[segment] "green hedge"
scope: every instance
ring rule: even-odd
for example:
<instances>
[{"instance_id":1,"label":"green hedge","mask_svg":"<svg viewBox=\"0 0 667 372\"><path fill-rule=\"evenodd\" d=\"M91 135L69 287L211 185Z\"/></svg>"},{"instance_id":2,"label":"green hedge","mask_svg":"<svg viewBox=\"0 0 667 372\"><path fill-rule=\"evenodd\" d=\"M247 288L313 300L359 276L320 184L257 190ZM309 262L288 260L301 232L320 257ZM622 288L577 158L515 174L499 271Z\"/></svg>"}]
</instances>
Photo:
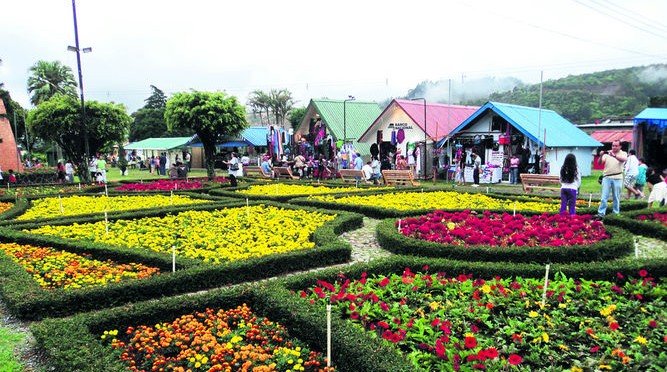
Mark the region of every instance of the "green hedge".
<instances>
[{"instance_id":1,"label":"green hedge","mask_svg":"<svg viewBox=\"0 0 667 372\"><path fill-rule=\"evenodd\" d=\"M344 232L355 228L362 224L363 215L348 213L339 213L336 219L315 230L311 238L316 245L316 249L306 249L217 265L178 258L176 273L165 273L141 280L77 290L44 290L17 264L5 255L0 255L0 295L12 313L23 319L40 319L47 316L53 317L70 315L79 311L87 311L141 300L191 292L262 279L297 271L338 264L349 261L351 256L351 246L337 237ZM109 259L119 262L136 262L158 266L164 270L171 271L171 259L169 254L139 251L100 244L82 242L78 243L59 238L39 236L0 228L0 241L53 247L77 253L91 253L95 259ZM286 209L296 207L275 205ZM314 211L312 208L297 208ZM171 211L161 211L165 214Z\"/></svg>"},{"instance_id":2,"label":"green hedge","mask_svg":"<svg viewBox=\"0 0 667 372\"><path fill-rule=\"evenodd\" d=\"M121 308L103 310L95 313L82 314L66 319L48 319L32 325L31 329L39 348L48 356L50 364L57 370L80 371L121 371L120 364L101 343L100 336L105 330L117 329L121 331L132 326L170 321L180 316L209 308L232 308L245 303L259 316L264 316L287 327L290 336L298 338L314 349L326 353L326 311L324 307L310 305L283 288L268 284L267 285L245 286L213 291L208 293L168 298L155 302L145 302L128 305ZM364 330L332 315L332 359L337 371L414 371L412 365L396 349L377 338L370 337Z\"/></svg>"},{"instance_id":3,"label":"green hedge","mask_svg":"<svg viewBox=\"0 0 667 372\"><path fill-rule=\"evenodd\" d=\"M408 237L398 232L395 223L396 219L387 219L380 222L377 227L377 240L383 248L396 254L414 255L462 260L469 260L473 257L475 261L525 263L529 262L546 263L562 262L560 263L579 262L604 261L624 256L633 252L634 248L633 235L622 229L614 227L606 227L611 238L591 245L586 245L555 247L498 247L482 245L466 247L450 244L444 244Z\"/></svg>"},{"instance_id":4,"label":"green hedge","mask_svg":"<svg viewBox=\"0 0 667 372\"><path fill-rule=\"evenodd\" d=\"M637 216L644 215L649 215L655 213L667 213L667 207L662 207L658 208L648 208L622 213L618 215L613 214L606 216L604 220L605 224L610 225L618 226L633 232L632 233L667 241L667 227L658 223L641 221L636 219Z\"/></svg>"}]
</instances>

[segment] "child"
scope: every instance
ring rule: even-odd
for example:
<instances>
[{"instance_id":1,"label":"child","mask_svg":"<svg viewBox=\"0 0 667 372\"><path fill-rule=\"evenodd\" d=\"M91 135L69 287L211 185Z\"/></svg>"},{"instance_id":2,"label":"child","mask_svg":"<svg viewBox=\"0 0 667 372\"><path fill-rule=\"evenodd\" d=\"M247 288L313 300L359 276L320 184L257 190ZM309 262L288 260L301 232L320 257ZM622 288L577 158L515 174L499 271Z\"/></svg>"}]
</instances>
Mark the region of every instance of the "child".
<instances>
[{"instance_id":1,"label":"child","mask_svg":"<svg viewBox=\"0 0 667 372\"><path fill-rule=\"evenodd\" d=\"M577 190L579 189L581 182L581 176L579 172L575 155L570 152L565 158L560 171L561 195L561 203L560 214L565 215L567 207L569 211L570 216L575 215L575 211L577 196Z\"/></svg>"}]
</instances>

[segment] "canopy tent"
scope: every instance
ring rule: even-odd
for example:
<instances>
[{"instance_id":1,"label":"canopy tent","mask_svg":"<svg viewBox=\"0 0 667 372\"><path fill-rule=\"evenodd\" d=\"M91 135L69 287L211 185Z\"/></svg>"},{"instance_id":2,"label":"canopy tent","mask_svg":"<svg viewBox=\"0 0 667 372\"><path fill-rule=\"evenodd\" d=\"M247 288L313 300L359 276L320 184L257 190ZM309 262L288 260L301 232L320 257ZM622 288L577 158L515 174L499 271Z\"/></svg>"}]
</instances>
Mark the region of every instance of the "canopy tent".
<instances>
[{"instance_id":1,"label":"canopy tent","mask_svg":"<svg viewBox=\"0 0 667 372\"><path fill-rule=\"evenodd\" d=\"M157 138L150 138L135 142L129 144L123 147L127 150L145 150L166 151L178 148L182 148L188 146L190 146L192 141L196 139L196 135L191 137L179 137Z\"/></svg>"},{"instance_id":2,"label":"canopy tent","mask_svg":"<svg viewBox=\"0 0 667 372\"><path fill-rule=\"evenodd\" d=\"M659 168L667 167L667 108L647 108L642 111L634 118L633 139L633 145L637 152L637 156L644 159L649 164Z\"/></svg>"}]
</instances>

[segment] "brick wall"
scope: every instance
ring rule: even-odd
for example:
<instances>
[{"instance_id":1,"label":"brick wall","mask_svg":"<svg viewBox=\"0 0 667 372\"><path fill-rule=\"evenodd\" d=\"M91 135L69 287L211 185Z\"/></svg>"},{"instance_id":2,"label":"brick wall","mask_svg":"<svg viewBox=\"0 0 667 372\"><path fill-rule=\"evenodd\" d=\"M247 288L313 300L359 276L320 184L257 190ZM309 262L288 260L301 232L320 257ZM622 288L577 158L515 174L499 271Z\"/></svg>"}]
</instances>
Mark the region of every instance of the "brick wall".
<instances>
[{"instance_id":1,"label":"brick wall","mask_svg":"<svg viewBox=\"0 0 667 372\"><path fill-rule=\"evenodd\" d=\"M5 174L9 169L13 169L15 172L19 172L23 171L23 167L17 157L17 148L12 127L7 117L5 117L6 113L4 102L0 98L0 165Z\"/></svg>"}]
</instances>

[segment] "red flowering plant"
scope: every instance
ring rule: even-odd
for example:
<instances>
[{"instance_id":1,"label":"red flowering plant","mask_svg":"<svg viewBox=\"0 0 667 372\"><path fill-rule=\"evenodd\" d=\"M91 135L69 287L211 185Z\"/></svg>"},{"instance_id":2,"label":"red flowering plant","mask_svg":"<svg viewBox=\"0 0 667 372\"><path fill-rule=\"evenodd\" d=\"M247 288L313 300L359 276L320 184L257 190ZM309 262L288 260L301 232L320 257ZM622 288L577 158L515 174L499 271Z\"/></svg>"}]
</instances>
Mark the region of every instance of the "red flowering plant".
<instances>
[{"instance_id":1,"label":"red flowering plant","mask_svg":"<svg viewBox=\"0 0 667 372\"><path fill-rule=\"evenodd\" d=\"M544 279L494 277L488 281L468 274L448 276L442 273L430 274L424 266L424 272L414 273L408 268L401 274L368 277L364 272L359 279L352 280L341 275L335 283L320 281L313 287L299 292L300 296L312 303L330 304L345 318L400 349L418 370L430 371L487 369L498 370L520 369L525 370L645 370L657 365L667 365L667 309L664 305L665 286L654 280L645 270L639 271L639 278L626 278L620 273L616 282L576 280L558 274L544 286Z\"/></svg>"},{"instance_id":2,"label":"red flowering plant","mask_svg":"<svg viewBox=\"0 0 667 372\"><path fill-rule=\"evenodd\" d=\"M447 212L438 210L420 217L397 220L396 224L402 234L408 237L445 244L464 246L482 245L495 246L563 246L586 245L610 238L601 222L592 220L590 215L565 216L558 214L551 214L547 213L526 217L520 214L512 215L508 213L499 214L485 211L481 216L468 210L456 212Z\"/></svg>"},{"instance_id":3,"label":"red flowering plant","mask_svg":"<svg viewBox=\"0 0 667 372\"><path fill-rule=\"evenodd\" d=\"M162 191L194 189L199 189L209 185L208 181L198 180L175 180L159 179L149 183L134 183L124 184L113 189L116 191ZM228 179L224 177L216 177L210 182L217 184L228 182Z\"/></svg>"},{"instance_id":4,"label":"red flowering plant","mask_svg":"<svg viewBox=\"0 0 667 372\"><path fill-rule=\"evenodd\" d=\"M651 214L645 214L636 216L636 219L641 221L645 221L657 223L662 225L663 226L667 227L667 213L655 212Z\"/></svg>"}]
</instances>

